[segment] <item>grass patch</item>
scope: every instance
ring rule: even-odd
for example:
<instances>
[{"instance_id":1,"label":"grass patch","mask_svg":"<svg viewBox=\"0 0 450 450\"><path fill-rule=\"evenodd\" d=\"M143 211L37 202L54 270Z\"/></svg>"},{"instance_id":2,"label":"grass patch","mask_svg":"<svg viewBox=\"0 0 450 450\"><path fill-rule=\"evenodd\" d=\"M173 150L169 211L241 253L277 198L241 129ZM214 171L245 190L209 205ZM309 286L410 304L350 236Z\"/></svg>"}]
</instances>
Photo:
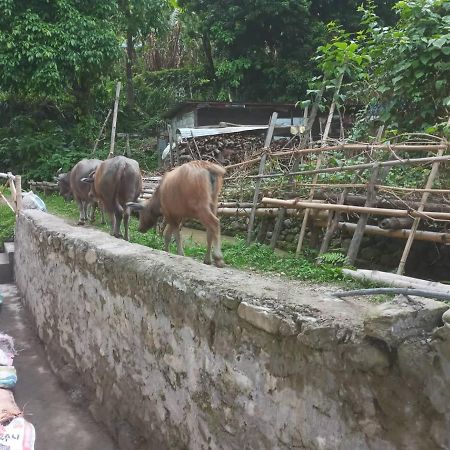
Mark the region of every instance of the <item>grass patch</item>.
<instances>
[{"instance_id":1,"label":"grass patch","mask_svg":"<svg viewBox=\"0 0 450 450\"><path fill-rule=\"evenodd\" d=\"M11 209L4 203L0 203L0 248L2 248L4 242L14 237L15 220L15 216Z\"/></svg>"},{"instance_id":2,"label":"grass patch","mask_svg":"<svg viewBox=\"0 0 450 450\"><path fill-rule=\"evenodd\" d=\"M338 281L343 279L341 269L332 264L321 263L319 266L315 265L313 256L308 256L301 258L296 258L292 253L285 256L276 255L267 245L258 244L246 245L243 239L237 239L235 243L224 242L222 246L225 262L228 266L237 268L255 270L259 272L267 272L280 274L291 278L321 282ZM40 194L50 213L76 221L78 217L78 208L74 202L65 202L58 194L47 195ZM147 246L151 248L163 250L163 238L153 230L143 234L137 231L137 222L136 218L131 218L129 230L131 242ZM201 261L205 253L205 247L187 239L184 243L185 255ZM95 226L109 233L109 225L101 225L96 222ZM175 252L175 247L172 243L170 252Z\"/></svg>"}]
</instances>

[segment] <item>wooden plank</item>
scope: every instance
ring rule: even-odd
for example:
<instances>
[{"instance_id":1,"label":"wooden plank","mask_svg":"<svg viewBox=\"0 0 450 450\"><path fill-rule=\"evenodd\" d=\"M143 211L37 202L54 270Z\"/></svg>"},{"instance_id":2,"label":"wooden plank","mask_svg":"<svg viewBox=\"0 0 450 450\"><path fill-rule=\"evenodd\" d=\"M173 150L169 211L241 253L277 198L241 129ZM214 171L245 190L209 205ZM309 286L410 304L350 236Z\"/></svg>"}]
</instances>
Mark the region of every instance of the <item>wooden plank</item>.
<instances>
[{"instance_id":1,"label":"wooden plank","mask_svg":"<svg viewBox=\"0 0 450 450\"><path fill-rule=\"evenodd\" d=\"M261 176L264 172L265 164L269 147L272 140L276 121L278 116L278 112L274 112L271 117L269 126L265 141L264 148L264 152L261 158L259 168L259 173ZM248 227L247 232L247 244L251 244L254 223L255 217L255 213L262 181L260 178L256 182L251 215L250 215Z\"/></svg>"},{"instance_id":2,"label":"wooden plank","mask_svg":"<svg viewBox=\"0 0 450 450\"><path fill-rule=\"evenodd\" d=\"M121 86L121 82L119 81L116 86L116 90L114 106L114 107L111 136L110 151L108 157L109 158L113 157L114 155L115 144L116 132L117 121L118 109L120 94Z\"/></svg>"}]
</instances>

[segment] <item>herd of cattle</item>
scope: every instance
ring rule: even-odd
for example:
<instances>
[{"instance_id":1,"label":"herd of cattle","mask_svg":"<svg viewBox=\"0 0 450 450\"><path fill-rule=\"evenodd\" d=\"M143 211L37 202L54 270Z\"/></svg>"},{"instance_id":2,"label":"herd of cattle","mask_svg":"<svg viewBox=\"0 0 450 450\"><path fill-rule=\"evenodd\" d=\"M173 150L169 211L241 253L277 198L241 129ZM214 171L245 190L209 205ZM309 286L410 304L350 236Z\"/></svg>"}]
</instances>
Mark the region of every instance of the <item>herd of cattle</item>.
<instances>
[{"instance_id":1,"label":"herd of cattle","mask_svg":"<svg viewBox=\"0 0 450 450\"><path fill-rule=\"evenodd\" d=\"M88 218L88 211L90 207L90 220L95 221L95 210L98 204L104 222L103 210L109 215L111 223L111 235L129 240L129 221L131 210L137 211L139 218L139 231L144 233L156 225L159 218L163 217L166 225L164 232L164 250L168 251L170 240L174 234L179 256L183 254L180 230L184 219L198 219L207 229L207 250L204 260L205 264L211 264L211 246L214 263L218 268L223 266L220 238L220 224L217 214L218 197L222 186L225 169L218 165L205 161L192 161L175 168L164 175L151 198L141 202L137 201L142 189L142 177L138 162L123 156L116 156L102 161L95 159L82 159L68 173L60 174L56 179L61 195L67 199L72 196L77 203L80 211L79 225L84 225ZM120 231L122 219L124 228L124 236Z\"/></svg>"}]
</instances>

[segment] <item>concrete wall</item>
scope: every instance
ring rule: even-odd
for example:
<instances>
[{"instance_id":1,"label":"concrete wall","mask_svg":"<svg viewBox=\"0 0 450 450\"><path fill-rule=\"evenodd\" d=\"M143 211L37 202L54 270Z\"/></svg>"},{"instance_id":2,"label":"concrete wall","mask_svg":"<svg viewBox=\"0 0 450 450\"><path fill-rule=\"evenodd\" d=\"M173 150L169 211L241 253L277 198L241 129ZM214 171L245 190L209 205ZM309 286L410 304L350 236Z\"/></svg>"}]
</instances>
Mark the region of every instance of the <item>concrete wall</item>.
<instances>
[{"instance_id":1,"label":"concrete wall","mask_svg":"<svg viewBox=\"0 0 450 450\"><path fill-rule=\"evenodd\" d=\"M106 423L123 448L132 449L377 449L450 449L450 317L441 318L447 306L437 302L390 303L375 307L360 301L340 301L327 296L324 288L309 288L299 283L206 266L190 259L167 254L117 240L99 231L72 227L61 220L37 211L29 211L18 218L16 238L16 279L55 369L64 380L73 368L72 380L79 379L89 388L87 398L95 416Z\"/></svg>"}]
</instances>

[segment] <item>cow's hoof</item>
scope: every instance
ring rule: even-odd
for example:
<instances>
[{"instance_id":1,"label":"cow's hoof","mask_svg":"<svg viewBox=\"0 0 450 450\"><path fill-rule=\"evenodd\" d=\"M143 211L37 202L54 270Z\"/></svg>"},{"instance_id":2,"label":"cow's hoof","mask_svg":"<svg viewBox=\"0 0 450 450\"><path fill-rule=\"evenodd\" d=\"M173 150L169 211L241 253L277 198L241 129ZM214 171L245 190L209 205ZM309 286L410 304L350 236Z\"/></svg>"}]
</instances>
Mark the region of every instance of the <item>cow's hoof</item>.
<instances>
[{"instance_id":1,"label":"cow's hoof","mask_svg":"<svg viewBox=\"0 0 450 450\"><path fill-rule=\"evenodd\" d=\"M221 257L220 259L215 259L215 266L219 268L223 268L225 264L224 265L224 261Z\"/></svg>"},{"instance_id":2,"label":"cow's hoof","mask_svg":"<svg viewBox=\"0 0 450 450\"><path fill-rule=\"evenodd\" d=\"M204 264L209 265L211 265L211 260L208 260L204 259Z\"/></svg>"},{"instance_id":3,"label":"cow's hoof","mask_svg":"<svg viewBox=\"0 0 450 450\"><path fill-rule=\"evenodd\" d=\"M85 221L78 221L77 225L84 226L85 225Z\"/></svg>"},{"instance_id":4,"label":"cow's hoof","mask_svg":"<svg viewBox=\"0 0 450 450\"><path fill-rule=\"evenodd\" d=\"M119 239L124 239L123 235L119 233L118 234L114 234L113 236Z\"/></svg>"}]
</instances>

